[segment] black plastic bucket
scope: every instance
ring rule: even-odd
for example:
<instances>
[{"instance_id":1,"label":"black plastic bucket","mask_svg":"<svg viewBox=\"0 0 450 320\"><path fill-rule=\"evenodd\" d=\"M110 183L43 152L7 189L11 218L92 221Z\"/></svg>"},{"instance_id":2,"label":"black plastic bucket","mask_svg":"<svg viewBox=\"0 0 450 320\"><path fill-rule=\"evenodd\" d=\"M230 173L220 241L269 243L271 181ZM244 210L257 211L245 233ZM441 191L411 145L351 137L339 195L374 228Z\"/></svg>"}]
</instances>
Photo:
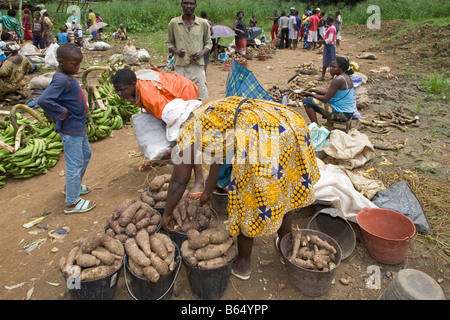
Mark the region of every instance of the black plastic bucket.
<instances>
[{"instance_id":1,"label":"black plastic bucket","mask_svg":"<svg viewBox=\"0 0 450 320\"><path fill-rule=\"evenodd\" d=\"M136 275L129 269L128 261L128 257L126 254L124 261L125 265L124 269L125 281L127 288L132 297L137 300L169 300L173 292L173 286L174 284L181 265L181 256L177 245L176 247L176 252L175 256L176 264L173 270L163 276L155 283L152 282L145 278L140 277ZM130 284L128 284L128 274L130 279Z\"/></svg>"},{"instance_id":2,"label":"black plastic bucket","mask_svg":"<svg viewBox=\"0 0 450 320\"><path fill-rule=\"evenodd\" d=\"M444 292L440 286L433 278L421 271L413 269L401 269L379 298L379 300L445 300Z\"/></svg>"},{"instance_id":3,"label":"black plastic bucket","mask_svg":"<svg viewBox=\"0 0 450 320\"><path fill-rule=\"evenodd\" d=\"M337 209L333 208L324 208L316 213L309 222L306 228L322 232L333 238L339 245L342 251L342 260L346 259L353 253L356 243L356 237L353 229L343 213Z\"/></svg>"},{"instance_id":4,"label":"black plastic bucket","mask_svg":"<svg viewBox=\"0 0 450 320\"><path fill-rule=\"evenodd\" d=\"M282 253L289 278L292 285L299 291L306 296L317 297L325 294L329 291L334 275L336 269L339 265L341 260L341 249L336 241L329 236L319 231L306 229L301 229L302 234L306 236L309 235L316 235L323 240L325 240L336 248L335 260L336 268L328 271L312 270L306 269L298 266L289 261L287 257L291 242L291 234L289 233L285 236L283 238L280 243L280 249Z\"/></svg>"},{"instance_id":5,"label":"black plastic bucket","mask_svg":"<svg viewBox=\"0 0 450 320\"><path fill-rule=\"evenodd\" d=\"M186 267L187 275L191 291L197 299L208 300L216 300L222 297L227 289L231 274L232 267L234 262L234 259L224 266L214 269L207 270L202 268L190 265L187 261L183 259L184 263Z\"/></svg>"},{"instance_id":6,"label":"black plastic bucket","mask_svg":"<svg viewBox=\"0 0 450 320\"><path fill-rule=\"evenodd\" d=\"M73 300L112 300L115 294L117 286L117 281L119 276L122 269L122 264L117 270L110 274L104 277L97 279L92 280L80 281L76 278L68 278L63 275L70 295Z\"/></svg>"},{"instance_id":7,"label":"black plastic bucket","mask_svg":"<svg viewBox=\"0 0 450 320\"><path fill-rule=\"evenodd\" d=\"M211 204L212 208L216 213L221 214L227 214L228 197L228 193L224 193L212 192L212 199Z\"/></svg>"}]
</instances>

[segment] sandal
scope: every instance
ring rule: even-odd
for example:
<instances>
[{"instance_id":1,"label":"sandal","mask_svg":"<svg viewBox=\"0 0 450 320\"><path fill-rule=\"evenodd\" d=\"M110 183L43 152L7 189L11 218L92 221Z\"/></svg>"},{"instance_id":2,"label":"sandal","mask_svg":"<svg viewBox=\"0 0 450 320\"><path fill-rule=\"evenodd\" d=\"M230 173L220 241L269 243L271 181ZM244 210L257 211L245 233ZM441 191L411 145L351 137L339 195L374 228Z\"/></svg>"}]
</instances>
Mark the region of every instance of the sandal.
<instances>
[{"instance_id":1,"label":"sandal","mask_svg":"<svg viewBox=\"0 0 450 320\"><path fill-rule=\"evenodd\" d=\"M231 274L242 280L248 280L250 277L252 271L251 269L248 273L244 274L238 273L232 269L231 272Z\"/></svg>"},{"instance_id":2,"label":"sandal","mask_svg":"<svg viewBox=\"0 0 450 320\"><path fill-rule=\"evenodd\" d=\"M81 185L81 188L80 195L85 195L91 192L92 190L92 188L88 186L84 185ZM62 193L65 194L65 190L63 190Z\"/></svg>"},{"instance_id":3,"label":"sandal","mask_svg":"<svg viewBox=\"0 0 450 320\"><path fill-rule=\"evenodd\" d=\"M148 171L152 168L154 168L160 166L161 164L149 162L146 162L140 166L139 166L138 170L142 172L143 171Z\"/></svg>"},{"instance_id":4,"label":"sandal","mask_svg":"<svg viewBox=\"0 0 450 320\"><path fill-rule=\"evenodd\" d=\"M88 200L80 199L77 203L73 209L67 209L67 207L64 211L64 213L69 214L80 213L84 213L89 211L95 208L96 204L94 203L91 207L90 205L92 202Z\"/></svg>"},{"instance_id":5,"label":"sandal","mask_svg":"<svg viewBox=\"0 0 450 320\"><path fill-rule=\"evenodd\" d=\"M188 194L187 199L193 201L200 200L201 196L204 193L202 192L193 192Z\"/></svg>"}]
</instances>

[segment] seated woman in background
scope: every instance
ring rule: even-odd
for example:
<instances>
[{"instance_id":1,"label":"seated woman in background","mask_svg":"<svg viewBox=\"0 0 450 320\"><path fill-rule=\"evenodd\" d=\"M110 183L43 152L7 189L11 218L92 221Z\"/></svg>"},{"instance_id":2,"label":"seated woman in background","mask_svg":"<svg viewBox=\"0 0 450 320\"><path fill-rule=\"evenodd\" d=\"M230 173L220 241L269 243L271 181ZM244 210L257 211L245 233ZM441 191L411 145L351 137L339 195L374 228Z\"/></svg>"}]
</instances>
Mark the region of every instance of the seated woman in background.
<instances>
[{"instance_id":1,"label":"seated woman in background","mask_svg":"<svg viewBox=\"0 0 450 320\"><path fill-rule=\"evenodd\" d=\"M121 40L128 40L127 33L126 29L123 24L120 24L119 28L116 32L112 34L113 38Z\"/></svg>"},{"instance_id":2,"label":"seated woman in background","mask_svg":"<svg viewBox=\"0 0 450 320\"><path fill-rule=\"evenodd\" d=\"M34 69L34 67L27 57L18 54L21 46L17 45L8 47L11 49L9 57L4 61L0 68L0 97L1 97L10 93L18 93L27 83L24 78L28 73Z\"/></svg>"},{"instance_id":3,"label":"seated woman in background","mask_svg":"<svg viewBox=\"0 0 450 320\"><path fill-rule=\"evenodd\" d=\"M350 67L348 59L341 57L335 57L337 58L330 63L330 73L333 78L329 88L315 88L311 90L312 92L305 91L301 94L306 97L302 101L306 112L311 122L318 123L316 112L320 113L324 118L345 122L352 118L355 111L354 95L353 92L354 88L350 75L354 73Z\"/></svg>"}]
</instances>

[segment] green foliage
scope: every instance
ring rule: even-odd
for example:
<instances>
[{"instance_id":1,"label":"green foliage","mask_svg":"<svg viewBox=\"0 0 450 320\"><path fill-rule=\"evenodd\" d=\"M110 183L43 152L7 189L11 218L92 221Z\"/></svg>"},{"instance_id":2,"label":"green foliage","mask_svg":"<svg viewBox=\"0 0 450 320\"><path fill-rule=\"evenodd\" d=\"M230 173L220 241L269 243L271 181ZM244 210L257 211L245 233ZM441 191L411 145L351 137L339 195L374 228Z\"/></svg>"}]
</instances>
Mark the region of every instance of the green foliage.
<instances>
[{"instance_id":1,"label":"green foliage","mask_svg":"<svg viewBox=\"0 0 450 320\"><path fill-rule=\"evenodd\" d=\"M207 11L207 17L214 25L218 24L232 26L238 11L242 10L245 14L244 21L247 25L253 12L258 20L258 27L261 27L266 35L270 32L272 21L265 18L272 15L275 8L279 14L284 10L288 12L290 7L294 5L300 14L307 8L311 9L318 6L328 14L333 14L340 10L345 25L360 24L365 25L372 12L367 12L368 5L376 5L380 8L381 20L407 20L413 23L417 23L425 21L433 21L445 26L449 23L450 1L430 0L398 0L394 1L386 0L368 0L364 1L356 0L260 0L256 1L230 0L197 0L197 7L195 12L198 16L202 10ZM116 31L120 23L124 24L130 34L137 34L144 33L161 40L166 31L170 19L182 14L181 0L114 0L106 2L95 2L89 5L94 11L100 14L108 26L104 29L107 34ZM70 14L58 13L55 22L55 28L59 29L66 21ZM45 7L52 13L56 11L60 1L47 1ZM87 12L81 12L82 23L87 16Z\"/></svg>"},{"instance_id":2,"label":"green foliage","mask_svg":"<svg viewBox=\"0 0 450 320\"><path fill-rule=\"evenodd\" d=\"M448 78L443 75L444 74L438 72L434 72L434 73L429 76L428 76L422 80L422 85L425 89L428 94L443 94L447 96L447 98L450 93L449 91L450 87L450 83Z\"/></svg>"}]
</instances>

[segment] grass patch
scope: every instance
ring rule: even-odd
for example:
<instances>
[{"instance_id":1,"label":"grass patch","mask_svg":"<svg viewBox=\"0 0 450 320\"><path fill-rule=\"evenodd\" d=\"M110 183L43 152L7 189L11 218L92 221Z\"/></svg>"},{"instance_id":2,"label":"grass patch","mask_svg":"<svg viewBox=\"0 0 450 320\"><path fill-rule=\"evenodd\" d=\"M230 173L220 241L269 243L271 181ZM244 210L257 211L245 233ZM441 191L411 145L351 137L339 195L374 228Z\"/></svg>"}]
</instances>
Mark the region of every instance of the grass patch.
<instances>
[{"instance_id":1,"label":"grass patch","mask_svg":"<svg viewBox=\"0 0 450 320\"><path fill-rule=\"evenodd\" d=\"M447 97L450 93L449 91L450 87L449 79L443 74L437 71L435 72L429 76L424 78L421 82L422 87L424 88L427 94L432 95L441 95L441 94Z\"/></svg>"}]
</instances>

